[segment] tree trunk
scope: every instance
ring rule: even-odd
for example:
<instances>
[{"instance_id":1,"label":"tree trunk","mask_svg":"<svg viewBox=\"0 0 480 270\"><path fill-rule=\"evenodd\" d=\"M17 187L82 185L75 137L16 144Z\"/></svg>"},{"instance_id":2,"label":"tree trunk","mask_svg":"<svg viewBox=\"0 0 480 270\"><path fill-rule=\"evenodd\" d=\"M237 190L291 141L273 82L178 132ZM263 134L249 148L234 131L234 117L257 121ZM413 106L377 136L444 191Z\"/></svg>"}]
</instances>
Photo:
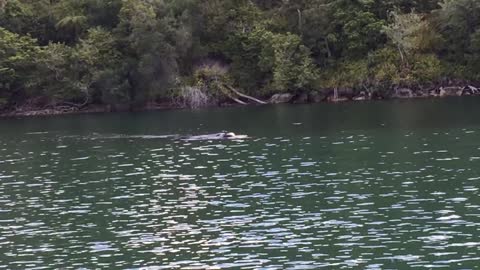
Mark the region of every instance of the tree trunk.
<instances>
[{"instance_id":1,"label":"tree trunk","mask_svg":"<svg viewBox=\"0 0 480 270\"><path fill-rule=\"evenodd\" d=\"M299 9L297 9L298 15L298 23L299 33L301 37L303 34L303 26L302 11Z\"/></svg>"}]
</instances>

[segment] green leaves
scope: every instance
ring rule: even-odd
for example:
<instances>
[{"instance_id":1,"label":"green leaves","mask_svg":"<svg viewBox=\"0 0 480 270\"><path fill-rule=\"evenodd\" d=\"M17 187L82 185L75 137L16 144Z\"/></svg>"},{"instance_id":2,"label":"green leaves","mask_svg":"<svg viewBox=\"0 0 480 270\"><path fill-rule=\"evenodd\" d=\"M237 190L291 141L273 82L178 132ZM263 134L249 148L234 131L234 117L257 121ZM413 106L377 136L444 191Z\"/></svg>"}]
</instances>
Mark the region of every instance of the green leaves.
<instances>
[{"instance_id":1,"label":"green leaves","mask_svg":"<svg viewBox=\"0 0 480 270\"><path fill-rule=\"evenodd\" d=\"M397 12L391 12L392 23L387 26L384 26L383 29L386 34L392 42L397 48L402 60L404 63L408 61L407 56L416 50L421 46L419 36L420 30L424 27L421 15L414 13L404 14L400 14Z\"/></svg>"},{"instance_id":2,"label":"green leaves","mask_svg":"<svg viewBox=\"0 0 480 270\"><path fill-rule=\"evenodd\" d=\"M82 30L86 28L87 24L87 17L83 15L76 15L72 16L67 16L62 19L56 24L56 28L67 32L73 32L73 35L77 36Z\"/></svg>"},{"instance_id":3,"label":"green leaves","mask_svg":"<svg viewBox=\"0 0 480 270\"><path fill-rule=\"evenodd\" d=\"M252 95L264 95L275 92L319 90L328 87L362 87L366 85L416 84L440 79L440 74L445 77L479 79L475 72L480 66L480 0L304 0L292 1L270 0L23 0L0 1L0 67L0 98L6 106L32 98L42 97L52 103L62 102L134 105L142 106L160 99L170 98L179 85L196 88L200 69L205 77L217 69L201 69L216 62L225 73L221 77L230 85ZM205 87L215 88L215 84L207 83Z\"/></svg>"},{"instance_id":4,"label":"green leaves","mask_svg":"<svg viewBox=\"0 0 480 270\"><path fill-rule=\"evenodd\" d=\"M303 89L311 87L313 82L318 77L318 71L311 58L309 49L301 44L301 39L296 35L290 33L284 34L275 34L271 33L270 35L264 35L262 55L260 61L263 65L264 69L272 70L273 76L269 87L274 91L278 91L282 92Z\"/></svg>"},{"instance_id":5,"label":"green leaves","mask_svg":"<svg viewBox=\"0 0 480 270\"><path fill-rule=\"evenodd\" d=\"M120 11L120 22L116 30L116 32L120 39L124 41L121 52L128 58L127 63L127 68L130 74L129 81L134 89L131 93L131 100L138 103L144 103L158 96L166 95L168 88L172 86L176 78L178 69L177 54L176 49L173 43L176 39L177 35L177 30L176 19L170 16L163 1L154 1L148 2L129 0L125 0Z\"/></svg>"},{"instance_id":6,"label":"green leaves","mask_svg":"<svg viewBox=\"0 0 480 270\"><path fill-rule=\"evenodd\" d=\"M275 92L294 91L311 87L312 83L318 75L318 69L314 64L309 49L303 45L300 37L291 33L282 34L272 32L260 26L255 28L250 32L237 34L236 38L230 41L233 47L230 51L229 55L232 59L233 73L234 77L240 82L245 73L253 74L252 70L256 70L255 75L261 83L255 86L266 92Z\"/></svg>"},{"instance_id":7,"label":"green leaves","mask_svg":"<svg viewBox=\"0 0 480 270\"><path fill-rule=\"evenodd\" d=\"M37 60L43 53L43 49L36 44L36 40L28 36L21 36L11 32L3 28L0 28L0 98L3 100L2 105L7 106L20 101L31 86L35 85L35 72L40 68L38 65Z\"/></svg>"}]
</instances>

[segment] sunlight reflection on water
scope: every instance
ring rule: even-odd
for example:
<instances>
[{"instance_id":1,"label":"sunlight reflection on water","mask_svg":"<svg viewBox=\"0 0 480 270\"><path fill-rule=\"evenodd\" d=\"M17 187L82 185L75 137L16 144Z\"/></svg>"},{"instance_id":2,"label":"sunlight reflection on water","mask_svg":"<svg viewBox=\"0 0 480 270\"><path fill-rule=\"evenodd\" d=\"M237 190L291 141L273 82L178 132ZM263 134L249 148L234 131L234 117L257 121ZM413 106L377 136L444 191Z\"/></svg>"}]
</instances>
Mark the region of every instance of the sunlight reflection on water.
<instances>
[{"instance_id":1,"label":"sunlight reflection on water","mask_svg":"<svg viewBox=\"0 0 480 270\"><path fill-rule=\"evenodd\" d=\"M325 136L260 137L243 141L217 141L181 142L165 136L98 136L93 141L90 136L63 136L50 133L28 133L24 139L0 142L0 269L83 268L112 267L132 269L218 269L233 268L256 269L345 269L424 268L473 269L480 264L479 240L480 212L478 165L477 130L472 129L426 134L408 133L393 145L389 142L388 134L361 131ZM452 144L459 135L464 138L462 144ZM28 136L35 136L35 147L31 146Z\"/></svg>"}]
</instances>

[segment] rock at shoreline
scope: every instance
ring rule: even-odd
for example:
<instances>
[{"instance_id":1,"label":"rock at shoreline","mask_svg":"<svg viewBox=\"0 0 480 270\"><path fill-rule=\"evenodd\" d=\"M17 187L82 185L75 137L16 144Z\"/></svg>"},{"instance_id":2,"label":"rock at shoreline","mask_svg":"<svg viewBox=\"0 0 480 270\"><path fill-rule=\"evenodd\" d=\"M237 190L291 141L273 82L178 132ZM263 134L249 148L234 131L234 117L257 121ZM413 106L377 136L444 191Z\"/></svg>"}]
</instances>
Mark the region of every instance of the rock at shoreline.
<instances>
[{"instance_id":1,"label":"rock at shoreline","mask_svg":"<svg viewBox=\"0 0 480 270\"><path fill-rule=\"evenodd\" d=\"M326 97L325 95L317 91L313 91L308 94L308 101L312 103L319 103L323 101Z\"/></svg>"},{"instance_id":2,"label":"rock at shoreline","mask_svg":"<svg viewBox=\"0 0 480 270\"><path fill-rule=\"evenodd\" d=\"M478 95L480 94L480 90L477 88L470 85L466 87L465 87L462 92L462 96L467 96Z\"/></svg>"},{"instance_id":3,"label":"rock at shoreline","mask_svg":"<svg viewBox=\"0 0 480 270\"><path fill-rule=\"evenodd\" d=\"M309 99L308 94L306 93L303 93L299 94L293 97L292 102L294 104L303 104L308 103Z\"/></svg>"},{"instance_id":4,"label":"rock at shoreline","mask_svg":"<svg viewBox=\"0 0 480 270\"><path fill-rule=\"evenodd\" d=\"M414 96L413 91L411 89L405 88L398 88L400 89L396 89L394 94L393 97L394 98L401 98L399 99L408 98L413 98Z\"/></svg>"},{"instance_id":5,"label":"rock at shoreline","mask_svg":"<svg viewBox=\"0 0 480 270\"><path fill-rule=\"evenodd\" d=\"M480 90L473 86L469 85L464 87L459 86L455 86L441 87L431 91L429 96L436 97L440 97L461 96L471 96L480 95Z\"/></svg>"},{"instance_id":6,"label":"rock at shoreline","mask_svg":"<svg viewBox=\"0 0 480 270\"><path fill-rule=\"evenodd\" d=\"M354 99L351 100L358 101L363 101L370 100L371 98L371 96L369 92L365 91L361 91L359 94L352 98Z\"/></svg>"},{"instance_id":7,"label":"rock at shoreline","mask_svg":"<svg viewBox=\"0 0 480 270\"><path fill-rule=\"evenodd\" d=\"M441 87L439 92L439 96L441 97L454 96L462 96L463 92L463 87L453 86L451 87Z\"/></svg>"},{"instance_id":8,"label":"rock at shoreline","mask_svg":"<svg viewBox=\"0 0 480 270\"><path fill-rule=\"evenodd\" d=\"M333 89L328 92L326 100L330 102L342 102L351 100L355 97L355 93L354 89L350 88L339 88L337 89Z\"/></svg>"},{"instance_id":9,"label":"rock at shoreline","mask_svg":"<svg viewBox=\"0 0 480 270\"><path fill-rule=\"evenodd\" d=\"M276 94L271 97L269 101L269 103L276 104L284 103L288 103L292 101L293 97L293 95L288 93L284 93L280 94Z\"/></svg>"}]
</instances>

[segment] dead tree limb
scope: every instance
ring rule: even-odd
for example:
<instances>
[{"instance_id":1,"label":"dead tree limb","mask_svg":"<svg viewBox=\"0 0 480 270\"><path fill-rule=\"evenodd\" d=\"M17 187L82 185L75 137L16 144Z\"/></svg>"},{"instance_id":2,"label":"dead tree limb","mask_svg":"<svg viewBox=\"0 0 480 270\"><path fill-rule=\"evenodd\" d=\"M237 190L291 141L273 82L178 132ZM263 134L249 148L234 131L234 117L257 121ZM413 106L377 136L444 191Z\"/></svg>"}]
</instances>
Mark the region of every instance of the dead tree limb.
<instances>
[{"instance_id":1,"label":"dead tree limb","mask_svg":"<svg viewBox=\"0 0 480 270\"><path fill-rule=\"evenodd\" d=\"M222 85L220 85L220 88L225 95L231 99L239 104L243 105L247 105L248 104L244 102L237 98L233 96L227 91L226 87L222 87Z\"/></svg>"},{"instance_id":2,"label":"dead tree limb","mask_svg":"<svg viewBox=\"0 0 480 270\"><path fill-rule=\"evenodd\" d=\"M243 94L240 92L234 89L233 87L226 85L226 86L229 90L233 92L239 96L253 101L264 105L268 103L266 102L262 101L253 97Z\"/></svg>"}]
</instances>

